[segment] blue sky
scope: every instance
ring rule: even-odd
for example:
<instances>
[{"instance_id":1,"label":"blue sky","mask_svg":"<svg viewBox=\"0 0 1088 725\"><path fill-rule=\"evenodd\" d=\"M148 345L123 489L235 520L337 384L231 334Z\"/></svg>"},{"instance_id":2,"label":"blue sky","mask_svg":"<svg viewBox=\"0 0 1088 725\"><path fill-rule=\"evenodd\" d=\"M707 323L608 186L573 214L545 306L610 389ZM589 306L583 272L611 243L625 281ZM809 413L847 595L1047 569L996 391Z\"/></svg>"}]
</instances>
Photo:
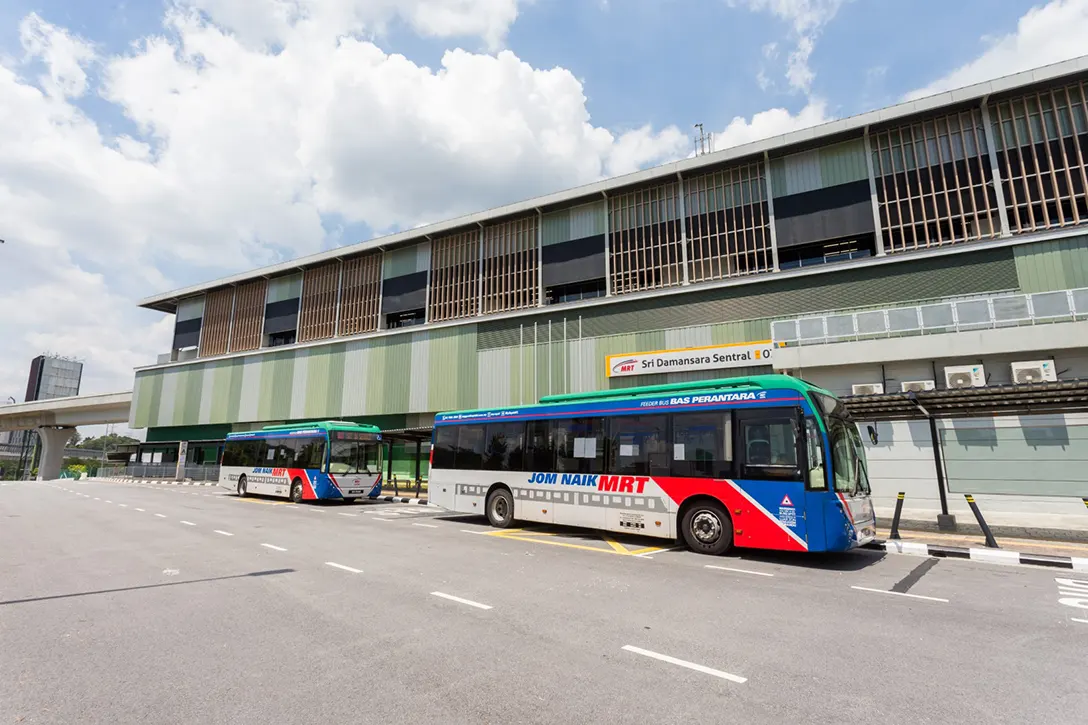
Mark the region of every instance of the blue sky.
<instances>
[{"instance_id":1,"label":"blue sky","mask_svg":"<svg viewBox=\"0 0 1088 725\"><path fill-rule=\"evenodd\" d=\"M171 319L134 307L144 296L401 229L659 164L691 153L695 122L714 132L719 148L895 103L917 90L957 86L1072 57L1088 49L1088 0L914 0L908 4L884 0L200 0L6 0L0 7L0 151L0 252L11 283L0 291L0 304L28 313L0 319L0 396L21 394L30 357L50 349L86 360L86 393L130 387L133 367L150 363L169 346ZM285 19L284 9L303 10L307 20Z\"/></svg>"}]
</instances>

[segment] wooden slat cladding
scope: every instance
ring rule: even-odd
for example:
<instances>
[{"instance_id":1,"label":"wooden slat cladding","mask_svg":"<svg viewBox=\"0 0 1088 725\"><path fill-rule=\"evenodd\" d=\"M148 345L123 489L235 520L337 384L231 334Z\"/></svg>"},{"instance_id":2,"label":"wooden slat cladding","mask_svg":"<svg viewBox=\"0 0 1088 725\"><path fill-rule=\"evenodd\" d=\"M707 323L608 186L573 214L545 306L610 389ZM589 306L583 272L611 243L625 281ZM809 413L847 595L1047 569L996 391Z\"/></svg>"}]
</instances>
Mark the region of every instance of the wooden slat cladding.
<instances>
[{"instance_id":1,"label":"wooden slat cladding","mask_svg":"<svg viewBox=\"0 0 1088 725\"><path fill-rule=\"evenodd\" d=\"M343 274L338 335L351 335L378 330L381 276L381 252L375 252L344 260L343 265Z\"/></svg>"},{"instance_id":2,"label":"wooden slat cladding","mask_svg":"<svg viewBox=\"0 0 1088 725\"><path fill-rule=\"evenodd\" d=\"M508 221L484 228L483 251L483 312L487 314L536 306L538 301L538 220L535 216Z\"/></svg>"},{"instance_id":3,"label":"wooden slat cladding","mask_svg":"<svg viewBox=\"0 0 1088 725\"><path fill-rule=\"evenodd\" d=\"M677 285L683 283L682 250L681 246L682 232L679 209L678 182L620 194L609 199L610 287L613 295Z\"/></svg>"},{"instance_id":4,"label":"wooden slat cladding","mask_svg":"<svg viewBox=\"0 0 1088 725\"><path fill-rule=\"evenodd\" d=\"M429 306L429 320L434 322L473 316L478 313L480 233L479 229L472 229L467 231L433 239L431 258L431 284Z\"/></svg>"},{"instance_id":5,"label":"wooden slat cladding","mask_svg":"<svg viewBox=\"0 0 1088 725\"><path fill-rule=\"evenodd\" d=\"M685 179L685 208L688 242L689 281L705 281L769 271L774 267L766 197L765 171L762 161L709 174Z\"/></svg>"},{"instance_id":6,"label":"wooden slat cladding","mask_svg":"<svg viewBox=\"0 0 1088 725\"><path fill-rule=\"evenodd\" d=\"M232 308L235 290L232 286L207 293L206 297L199 352L200 357L212 356L225 354L228 350L228 343L230 332Z\"/></svg>"},{"instance_id":7,"label":"wooden slat cladding","mask_svg":"<svg viewBox=\"0 0 1088 725\"><path fill-rule=\"evenodd\" d=\"M235 352L251 350L261 347L261 342L267 290L267 280L259 279L236 287L233 322L230 345L230 352Z\"/></svg>"},{"instance_id":8,"label":"wooden slat cladding","mask_svg":"<svg viewBox=\"0 0 1088 725\"><path fill-rule=\"evenodd\" d=\"M882 231L887 252L899 252L995 237L1000 234L1000 215L997 207L980 108L972 109L873 134L871 140Z\"/></svg>"},{"instance_id":9,"label":"wooden slat cladding","mask_svg":"<svg viewBox=\"0 0 1088 725\"><path fill-rule=\"evenodd\" d=\"M321 266L305 269L302 286L303 294L301 302L298 336L299 342L330 338L334 336L336 323L336 306L340 272L340 262L332 262Z\"/></svg>"},{"instance_id":10,"label":"wooden slat cladding","mask_svg":"<svg viewBox=\"0 0 1088 725\"><path fill-rule=\"evenodd\" d=\"M1083 82L1001 101L990 105L990 114L999 166L1005 181L1005 197L1010 229L1014 233L1083 224L1088 218L1088 172L1085 165L1088 154L1088 86Z\"/></svg>"}]
</instances>

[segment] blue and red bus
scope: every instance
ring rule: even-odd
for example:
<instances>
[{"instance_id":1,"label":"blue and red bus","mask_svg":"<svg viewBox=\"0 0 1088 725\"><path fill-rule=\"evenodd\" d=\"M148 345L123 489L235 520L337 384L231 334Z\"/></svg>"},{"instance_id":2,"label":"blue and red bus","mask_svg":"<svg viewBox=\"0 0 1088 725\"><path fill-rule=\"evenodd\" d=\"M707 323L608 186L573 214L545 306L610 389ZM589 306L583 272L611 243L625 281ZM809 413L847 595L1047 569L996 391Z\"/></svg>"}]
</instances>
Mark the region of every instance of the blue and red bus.
<instances>
[{"instance_id":1,"label":"blue and red bus","mask_svg":"<svg viewBox=\"0 0 1088 725\"><path fill-rule=\"evenodd\" d=\"M430 502L456 512L485 514L493 526L510 527L515 520L559 524L679 540L698 552L720 555L734 546L793 551L845 551L875 539L875 523L863 447L857 428L842 403L831 393L787 375L768 375L545 397L539 405L447 413L436 416L429 486Z\"/></svg>"},{"instance_id":2,"label":"blue and red bus","mask_svg":"<svg viewBox=\"0 0 1088 725\"><path fill-rule=\"evenodd\" d=\"M267 426L258 431L232 433L227 435L218 484L243 495L254 494L289 498L296 503L309 500L350 500L381 495L383 446L380 430L373 426L336 421L293 425Z\"/></svg>"}]
</instances>

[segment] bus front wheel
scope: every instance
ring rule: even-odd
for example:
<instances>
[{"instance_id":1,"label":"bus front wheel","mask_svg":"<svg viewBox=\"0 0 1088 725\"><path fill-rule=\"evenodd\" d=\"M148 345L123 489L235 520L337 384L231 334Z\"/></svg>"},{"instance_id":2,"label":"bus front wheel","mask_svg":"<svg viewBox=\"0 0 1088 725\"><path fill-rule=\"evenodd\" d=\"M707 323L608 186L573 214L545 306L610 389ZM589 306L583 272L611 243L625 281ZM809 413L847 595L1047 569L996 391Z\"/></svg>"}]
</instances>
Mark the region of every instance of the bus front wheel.
<instances>
[{"instance_id":1,"label":"bus front wheel","mask_svg":"<svg viewBox=\"0 0 1088 725\"><path fill-rule=\"evenodd\" d=\"M510 491L504 488L496 488L488 497L486 505L486 512L490 525L499 528L507 528L513 524L514 505L513 498Z\"/></svg>"},{"instance_id":2,"label":"bus front wheel","mask_svg":"<svg viewBox=\"0 0 1088 725\"><path fill-rule=\"evenodd\" d=\"M303 487L300 479L296 478L292 483L290 497L292 502L297 504L303 502Z\"/></svg>"},{"instance_id":3,"label":"bus front wheel","mask_svg":"<svg viewBox=\"0 0 1088 725\"><path fill-rule=\"evenodd\" d=\"M247 492L247 480L244 474L239 477L237 487L237 493L239 497L245 497Z\"/></svg>"},{"instance_id":4,"label":"bus front wheel","mask_svg":"<svg viewBox=\"0 0 1088 725\"><path fill-rule=\"evenodd\" d=\"M722 555L731 548L733 541L733 527L731 519L723 506L719 503L712 501L700 501L689 507L682 518L682 533L686 544L695 552L713 555Z\"/></svg>"}]
</instances>

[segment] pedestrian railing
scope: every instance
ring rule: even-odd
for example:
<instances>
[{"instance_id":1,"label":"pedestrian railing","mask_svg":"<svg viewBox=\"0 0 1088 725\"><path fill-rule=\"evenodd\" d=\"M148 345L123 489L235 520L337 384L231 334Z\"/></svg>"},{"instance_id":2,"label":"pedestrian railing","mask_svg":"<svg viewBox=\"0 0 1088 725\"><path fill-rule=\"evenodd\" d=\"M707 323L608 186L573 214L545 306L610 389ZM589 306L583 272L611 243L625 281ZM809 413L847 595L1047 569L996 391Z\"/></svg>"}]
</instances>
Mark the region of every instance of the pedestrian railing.
<instances>
[{"instance_id":1,"label":"pedestrian railing","mask_svg":"<svg viewBox=\"0 0 1088 725\"><path fill-rule=\"evenodd\" d=\"M771 324L774 343L786 346L808 345L891 337L955 332L1088 319L1088 288L1029 294L1001 294L882 309L840 312L776 321Z\"/></svg>"}]
</instances>

